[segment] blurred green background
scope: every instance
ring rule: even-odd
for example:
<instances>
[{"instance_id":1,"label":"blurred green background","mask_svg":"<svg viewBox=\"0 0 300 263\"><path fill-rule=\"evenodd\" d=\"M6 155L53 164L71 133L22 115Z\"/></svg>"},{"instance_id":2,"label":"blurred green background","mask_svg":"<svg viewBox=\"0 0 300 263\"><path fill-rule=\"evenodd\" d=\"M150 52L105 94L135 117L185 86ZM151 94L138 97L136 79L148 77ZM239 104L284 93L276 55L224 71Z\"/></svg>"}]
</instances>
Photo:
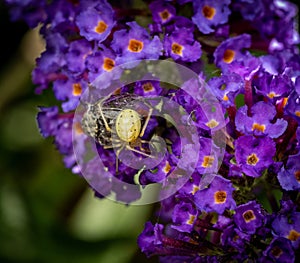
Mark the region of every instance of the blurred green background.
<instances>
[{"instance_id":1,"label":"blurred green background","mask_svg":"<svg viewBox=\"0 0 300 263\"><path fill-rule=\"evenodd\" d=\"M52 143L52 139L44 139L39 133L36 122L37 106L50 106L54 103L51 91L39 96L35 95L33 85L31 81L31 71L34 66L35 59L43 49L43 43L36 31L29 31L25 24L20 22L14 23L10 22L8 13L2 1L0 0L0 11L1 45L0 54L1 58L0 71L0 262L45 262L49 263L72 262L82 263L87 262L100 263L157 262L156 258L148 259L140 252L136 242L137 237L142 230L145 222L149 219L152 213L153 207L149 206L136 206L130 207L107 200L97 199L84 180L64 167L61 156Z\"/></svg>"}]
</instances>

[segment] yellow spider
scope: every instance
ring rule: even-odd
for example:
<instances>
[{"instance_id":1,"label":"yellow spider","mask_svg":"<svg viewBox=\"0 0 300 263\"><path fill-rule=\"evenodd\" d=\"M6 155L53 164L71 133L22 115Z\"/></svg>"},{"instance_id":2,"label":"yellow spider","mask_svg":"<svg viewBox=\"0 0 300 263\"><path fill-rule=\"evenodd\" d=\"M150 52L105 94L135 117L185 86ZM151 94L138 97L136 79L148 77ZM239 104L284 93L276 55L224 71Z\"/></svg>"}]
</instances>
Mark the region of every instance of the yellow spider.
<instances>
[{"instance_id":1,"label":"yellow spider","mask_svg":"<svg viewBox=\"0 0 300 263\"><path fill-rule=\"evenodd\" d=\"M145 152L145 150L142 146L143 143L150 143L140 138L143 137L153 111L151 105L145 102L145 98L133 94L125 93L127 94L109 96L104 98L93 104L87 104L87 110L83 116L81 123L84 132L102 145L105 149L116 148L116 172L118 172L118 157L121 151L125 148L132 151L147 157L154 157ZM146 116L142 110L136 109L138 102L144 102L149 109ZM139 146L139 150L135 148Z\"/></svg>"}]
</instances>

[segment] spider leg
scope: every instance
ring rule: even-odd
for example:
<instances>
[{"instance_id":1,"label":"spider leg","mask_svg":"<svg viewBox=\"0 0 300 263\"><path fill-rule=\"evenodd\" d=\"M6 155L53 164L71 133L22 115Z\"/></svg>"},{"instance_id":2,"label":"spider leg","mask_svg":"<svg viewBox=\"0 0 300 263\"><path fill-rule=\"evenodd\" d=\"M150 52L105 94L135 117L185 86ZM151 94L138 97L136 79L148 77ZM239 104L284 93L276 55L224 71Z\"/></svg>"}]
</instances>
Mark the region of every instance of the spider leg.
<instances>
[{"instance_id":1,"label":"spider leg","mask_svg":"<svg viewBox=\"0 0 300 263\"><path fill-rule=\"evenodd\" d=\"M148 124L153 111L153 110L154 109L150 108L146 119L141 131L139 135L139 137L142 137L143 136L145 131Z\"/></svg>"},{"instance_id":2,"label":"spider leg","mask_svg":"<svg viewBox=\"0 0 300 263\"><path fill-rule=\"evenodd\" d=\"M110 128L104 115L102 109L102 103L100 103L99 109L101 117L104 123L104 125L107 131L111 132L111 128Z\"/></svg>"},{"instance_id":3,"label":"spider leg","mask_svg":"<svg viewBox=\"0 0 300 263\"><path fill-rule=\"evenodd\" d=\"M147 140L140 140L141 143L146 143L150 144L151 142Z\"/></svg>"},{"instance_id":4,"label":"spider leg","mask_svg":"<svg viewBox=\"0 0 300 263\"><path fill-rule=\"evenodd\" d=\"M121 140L114 137L113 138L109 138L112 143L121 143L122 141Z\"/></svg>"},{"instance_id":5,"label":"spider leg","mask_svg":"<svg viewBox=\"0 0 300 263\"><path fill-rule=\"evenodd\" d=\"M139 150L137 150L129 145L127 143L126 147L127 149L140 154L144 156L153 158L154 156L147 154Z\"/></svg>"},{"instance_id":6,"label":"spider leg","mask_svg":"<svg viewBox=\"0 0 300 263\"><path fill-rule=\"evenodd\" d=\"M124 149L125 145L119 140L113 140L118 144L106 145L102 147L105 149L119 148L120 149L116 150L116 175L118 172L118 166L119 156L120 152ZM112 138L111 141L113 141Z\"/></svg>"},{"instance_id":7,"label":"spider leg","mask_svg":"<svg viewBox=\"0 0 300 263\"><path fill-rule=\"evenodd\" d=\"M125 145L126 144L121 145L123 144L119 144L118 146L117 144L117 147L121 146L116 152L116 174L118 174L119 155L122 150L124 149Z\"/></svg>"},{"instance_id":8,"label":"spider leg","mask_svg":"<svg viewBox=\"0 0 300 263\"><path fill-rule=\"evenodd\" d=\"M102 147L105 149L112 149L113 148L122 146L122 145L120 142L119 144L105 145Z\"/></svg>"}]
</instances>

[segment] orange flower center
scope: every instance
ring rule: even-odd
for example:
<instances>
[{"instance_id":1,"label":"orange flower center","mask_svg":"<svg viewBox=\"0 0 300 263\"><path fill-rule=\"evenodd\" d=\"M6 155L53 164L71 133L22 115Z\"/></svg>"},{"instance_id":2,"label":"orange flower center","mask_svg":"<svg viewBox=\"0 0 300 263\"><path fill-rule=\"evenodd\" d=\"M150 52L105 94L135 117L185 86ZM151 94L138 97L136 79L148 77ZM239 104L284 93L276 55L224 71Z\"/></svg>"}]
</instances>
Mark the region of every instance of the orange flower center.
<instances>
[{"instance_id":1,"label":"orange flower center","mask_svg":"<svg viewBox=\"0 0 300 263\"><path fill-rule=\"evenodd\" d=\"M104 58L103 67L103 69L107 71L111 71L114 67L115 65L115 61L109 58Z\"/></svg>"},{"instance_id":2,"label":"orange flower center","mask_svg":"<svg viewBox=\"0 0 300 263\"><path fill-rule=\"evenodd\" d=\"M296 179L300 184L300 170L296 170L298 171L294 171L296 172L294 174Z\"/></svg>"},{"instance_id":3,"label":"orange flower center","mask_svg":"<svg viewBox=\"0 0 300 263\"><path fill-rule=\"evenodd\" d=\"M94 30L96 30L94 31L100 34L106 31L107 27L108 27L106 23L103 21L99 21L97 25Z\"/></svg>"},{"instance_id":4,"label":"orange flower center","mask_svg":"<svg viewBox=\"0 0 300 263\"><path fill-rule=\"evenodd\" d=\"M268 97L272 99L273 98L277 96L278 96L275 92L271 91L273 92L269 92L267 95Z\"/></svg>"},{"instance_id":5,"label":"orange flower center","mask_svg":"<svg viewBox=\"0 0 300 263\"><path fill-rule=\"evenodd\" d=\"M246 223L249 223L251 221L256 219L256 218L252 210L247 210L249 211L245 211L242 215Z\"/></svg>"},{"instance_id":6,"label":"orange flower center","mask_svg":"<svg viewBox=\"0 0 300 263\"><path fill-rule=\"evenodd\" d=\"M143 47L144 44L142 44L144 43L140 41L135 39L130 39L128 47L128 50L132 52L138 53L142 51Z\"/></svg>"},{"instance_id":7,"label":"orange flower center","mask_svg":"<svg viewBox=\"0 0 300 263\"><path fill-rule=\"evenodd\" d=\"M172 49L171 47L173 53L178 55L181 56L182 56L182 54L183 46L177 43L173 43L172 45Z\"/></svg>"},{"instance_id":8,"label":"orange flower center","mask_svg":"<svg viewBox=\"0 0 300 263\"><path fill-rule=\"evenodd\" d=\"M212 165L214 161L214 157L212 156L204 156L202 164L203 167L212 167Z\"/></svg>"},{"instance_id":9,"label":"orange flower center","mask_svg":"<svg viewBox=\"0 0 300 263\"><path fill-rule=\"evenodd\" d=\"M227 197L227 193L224 191L217 191L214 195L215 203L217 204L221 204L225 202Z\"/></svg>"},{"instance_id":10,"label":"orange flower center","mask_svg":"<svg viewBox=\"0 0 300 263\"><path fill-rule=\"evenodd\" d=\"M299 239L300 235L300 233L293 229L288 233L290 234L286 237L290 240L293 241L297 241Z\"/></svg>"},{"instance_id":11,"label":"orange flower center","mask_svg":"<svg viewBox=\"0 0 300 263\"><path fill-rule=\"evenodd\" d=\"M206 123L206 127L207 126L210 128L214 128L219 125L219 122L214 119L213 119Z\"/></svg>"},{"instance_id":12,"label":"orange flower center","mask_svg":"<svg viewBox=\"0 0 300 263\"><path fill-rule=\"evenodd\" d=\"M227 49L224 53L223 57L223 61L226 63L228 63L228 64L232 62L235 56L235 51L231 50L232 49Z\"/></svg>"},{"instance_id":13,"label":"orange flower center","mask_svg":"<svg viewBox=\"0 0 300 263\"><path fill-rule=\"evenodd\" d=\"M202 8L202 13L204 17L210 20L212 20L214 17L216 13L216 9L210 6L206 5Z\"/></svg>"},{"instance_id":14,"label":"orange flower center","mask_svg":"<svg viewBox=\"0 0 300 263\"><path fill-rule=\"evenodd\" d=\"M275 258L279 258L283 252L282 249L277 246L276 246L271 249L271 253Z\"/></svg>"},{"instance_id":15,"label":"orange flower center","mask_svg":"<svg viewBox=\"0 0 300 263\"><path fill-rule=\"evenodd\" d=\"M255 153L252 153L252 154L248 156L247 160L247 164L255 166L253 165L256 165L259 160L259 159Z\"/></svg>"},{"instance_id":16,"label":"orange flower center","mask_svg":"<svg viewBox=\"0 0 300 263\"><path fill-rule=\"evenodd\" d=\"M168 161L167 160L163 169L163 171L166 173L164 174L168 174L170 172L171 168L171 167Z\"/></svg>"},{"instance_id":17,"label":"orange flower center","mask_svg":"<svg viewBox=\"0 0 300 263\"><path fill-rule=\"evenodd\" d=\"M192 225L194 222L196 217L194 216L196 215L190 215L189 218L186 223L190 225Z\"/></svg>"},{"instance_id":18,"label":"orange flower center","mask_svg":"<svg viewBox=\"0 0 300 263\"><path fill-rule=\"evenodd\" d=\"M199 186L193 185L192 193L193 195L200 189Z\"/></svg>"},{"instance_id":19,"label":"orange flower center","mask_svg":"<svg viewBox=\"0 0 300 263\"><path fill-rule=\"evenodd\" d=\"M142 87L145 92L149 92L154 90L152 83L148 82L144 84L143 83Z\"/></svg>"},{"instance_id":20,"label":"orange flower center","mask_svg":"<svg viewBox=\"0 0 300 263\"><path fill-rule=\"evenodd\" d=\"M82 88L81 84L77 83L74 83L72 86L73 91L72 92L73 95L76 96L80 96L82 92Z\"/></svg>"},{"instance_id":21,"label":"orange flower center","mask_svg":"<svg viewBox=\"0 0 300 263\"><path fill-rule=\"evenodd\" d=\"M263 132L265 131L265 125L261 125L257 123L254 123L252 126L252 130L257 130Z\"/></svg>"},{"instance_id":22,"label":"orange flower center","mask_svg":"<svg viewBox=\"0 0 300 263\"><path fill-rule=\"evenodd\" d=\"M166 9L165 10L159 13L160 17L161 17L162 21L165 21L169 19L170 15L169 11Z\"/></svg>"}]
</instances>

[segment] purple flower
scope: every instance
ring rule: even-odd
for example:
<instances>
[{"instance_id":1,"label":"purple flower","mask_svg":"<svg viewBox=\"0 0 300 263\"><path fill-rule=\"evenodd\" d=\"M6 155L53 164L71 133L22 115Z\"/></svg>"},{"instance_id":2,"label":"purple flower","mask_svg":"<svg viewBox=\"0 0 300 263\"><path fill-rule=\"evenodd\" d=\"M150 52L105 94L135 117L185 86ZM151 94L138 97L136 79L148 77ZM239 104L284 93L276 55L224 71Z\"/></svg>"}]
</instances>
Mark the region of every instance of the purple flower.
<instances>
[{"instance_id":1,"label":"purple flower","mask_svg":"<svg viewBox=\"0 0 300 263\"><path fill-rule=\"evenodd\" d=\"M172 228L173 228L181 232L191 232L194 226L195 221L196 221L198 214L197 210L192 203L183 201L175 205L172 216L172 222L173 220Z\"/></svg>"},{"instance_id":2,"label":"purple flower","mask_svg":"<svg viewBox=\"0 0 300 263\"><path fill-rule=\"evenodd\" d=\"M300 76L297 76L296 80L295 81L295 91L298 92L296 93L300 95Z\"/></svg>"},{"instance_id":3,"label":"purple flower","mask_svg":"<svg viewBox=\"0 0 300 263\"><path fill-rule=\"evenodd\" d=\"M243 91L244 84L244 80L238 75L234 73L235 74L224 74L219 77L216 77L212 78L208 81L208 85L213 93L218 99L220 102L221 100L222 105L227 108L230 106L234 106L235 104L235 97Z\"/></svg>"},{"instance_id":4,"label":"purple flower","mask_svg":"<svg viewBox=\"0 0 300 263\"><path fill-rule=\"evenodd\" d=\"M89 181L90 185L94 187L95 195L100 198L107 196L112 193L112 186L111 173L110 173L104 169L99 169L99 158L100 157L96 156L95 157L87 162L84 168L84 170L85 178ZM101 195L97 190L97 189L101 189ZM82 166L81 169L83 169Z\"/></svg>"},{"instance_id":5,"label":"purple flower","mask_svg":"<svg viewBox=\"0 0 300 263\"><path fill-rule=\"evenodd\" d=\"M229 63L227 67L223 67L224 72L227 72L239 74L243 79L247 80L251 80L255 74L259 71L261 64L260 60L257 58L253 56L248 53L246 53L243 57L238 59L238 58Z\"/></svg>"},{"instance_id":6,"label":"purple flower","mask_svg":"<svg viewBox=\"0 0 300 263\"><path fill-rule=\"evenodd\" d=\"M276 113L276 108L272 104L261 101L251 107L251 117L247 115L248 111L248 107L246 105L240 108L237 112L235 120L236 129L241 132L245 134L252 134L255 136L268 136L271 138L276 138L283 134L287 127L287 121L281 119L277 119L275 123L274 120Z\"/></svg>"},{"instance_id":7,"label":"purple flower","mask_svg":"<svg viewBox=\"0 0 300 263\"><path fill-rule=\"evenodd\" d=\"M175 93L174 99L187 110L190 114L188 121L197 127L205 130L214 132L220 129L226 125L227 120L224 120L224 114L223 109L218 102L211 94L207 92L201 76L198 78L193 78L185 82L182 86L180 90Z\"/></svg>"},{"instance_id":8,"label":"purple flower","mask_svg":"<svg viewBox=\"0 0 300 263\"><path fill-rule=\"evenodd\" d=\"M76 18L76 23L79 29L79 34L85 37L89 42L94 40L100 43L104 41L108 36L114 26L115 22L113 16L114 16L114 12L112 8L109 3L105 0L100 0L96 6L91 6L81 12Z\"/></svg>"},{"instance_id":9,"label":"purple flower","mask_svg":"<svg viewBox=\"0 0 300 263\"><path fill-rule=\"evenodd\" d=\"M221 26L220 26L216 29L215 34L216 37L228 38L230 34L230 28L228 24L226 24Z\"/></svg>"},{"instance_id":10,"label":"purple flower","mask_svg":"<svg viewBox=\"0 0 300 263\"><path fill-rule=\"evenodd\" d=\"M211 139L207 138L200 138L200 148L198 161L197 168L196 166L197 170L200 174L212 173L216 173L218 171L219 155L221 155L221 150L215 145Z\"/></svg>"},{"instance_id":11,"label":"purple flower","mask_svg":"<svg viewBox=\"0 0 300 263\"><path fill-rule=\"evenodd\" d=\"M297 120L298 124L300 124L300 95L298 92L294 91L293 91L288 98L287 103L285 107L285 112L286 110L287 114L293 117Z\"/></svg>"},{"instance_id":12,"label":"purple flower","mask_svg":"<svg viewBox=\"0 0 300 263\"><path fill-rule=\"evenodd\" d=\"M229 64L237 60L241 60L245 57L247 53L243 49L248 48L251 46L251 36L247 34L243 34L238 36L230 38L222 42L217 48L214 53L215 63L216 65L222 69L228 70L227 69Z\"/></svg>"},{"instance_id":13,"label":"purple flower","mask_svg":"<svg viewBox=\"0 0 300 263\"><path fill-rule=\"evenodd\" d=\"M164 181L168 175L170 175L176 165L171 162L170 154L166 153L164 160L161 161L158 166L156 166L154 170L148 170L140 176L140 183L143 185L150 184L148 183L160 182Z\"/></svg>"},{"instance_id":14,"label":"purple flower","mask_svg":"<svg viewBox=\"0 0 300 263\"><path fill-rule=\"evenodd\" d=\"M160 237L164 228L162 224L156 224L153 226L151 222L147 222L145 225L143 232L139 235L138 239L137 243L138 241L139 246L144 253L149 256L155 253L157 249L157 246L160 247L162 246L161 238Z\"/></svg>"},{"instance_id":15,"label":"purple flower","mask_svg":"<svg viewBox=\"0 0 300 263\"><path fill-rule=\"evenodd\" d=\"M256 80L260 80L261 77L264 82L266 79L272 81L273 78L272 77L276 78L276 75L282 72L284 65L285 67L283 59L278 56L278 53L274 53L276 54L270 54L259 57L259 58L261 62L262 70L265 71L261 74L266 76L260 76L260 78ZM274 84L272 88L276 88L276 83L275 85ZM263 89L266 88L268 88L266 84Z\"/></svg>"},{"instance_id":16,"label":"purple flower","mask_svg":"<svg viewBox=\"0 0 300 263\"><path fill-rule=\"evenodd\" d=\"M291 241L292 246L296 249L299 248L300 242L300 212L292 212L290 217L289 218L285 215L279 215L273 220L272 224L272 228L275 233L275 236L282 237L283 237Z\"/></svg>"},{"instance_id":17,"label":"purple flower","mask_svg":"<svg viewBox=\"0 0 300 263\"><path fill-rule=\"evenodd\" d=\"M163 32L162 26L161 24L153 23L151 24L148 25L148 26L150 33L151 36L158 35Z\"/></svg>"},{"instance_id":18,"label":"purple flower","mask_svg":"<svg viewBox=\"0 0 300 263\"><path fill-rule=\"evenodd\" d=\"M37 63L38 68L44 72L54 72L58 70L62 67L66 65L65 56L61 54L65 54L68 51L69 45L63 35L57 32L55 32L47 31L47 34L45 38L46 40L46 49L38 60Z\"/></svg>"},{"instance_id":19,"label":"purple flower","mask_svg":"<svg viewBox=\"0 0 300 263\"><path fill-rule=\"evenodd\" d=\"M35 84L40 86L37 89L37 93L41 93L45 89L48 87L49 83L55 79L60 78L60 73L61 69L67 64L64 54L68 51L69 45L64 37L59 33L55 33L49 32L46 37L47 47L46 49L36 61L36 67L32 73L32 80Z\"/></svg>"},{"instance_id":20,"label":"purple flower","mask_svg":"<svg viewBox=\"0 0 300 263\"><path fill-rule=\"evenodd\" d=\"M80 76L78 75L83 74L86 69L85 61L87 56L92 53L92 47L90 42L89 42L85 39L80 39L74 41L70 43L68 52L67 52L65 57L66 61L67 72L69 72L75 76Z\"/></svg>"},{"instance_id":21,"label":"purple flower","mask_svg":"<svg viewBox=\"0 0 300 263\"><path fill-rule=\"evenodd\" d=\"M174 98L174 100L184 107L188 112L190 112L194 111L197 107L200 101L202 101L203 97L204 96L206 91L202 81L203 80L200 75L199 78L193 78L187 81L182 85L180 90L176 91Z\"/></svg>"},{"instance_id":22,"label":"purple flower","mask_svg":"<svg viewBox=\"0 0 300 263\"><path fill-rule=\"evenodd\" d=\"M260 78L254 80L254 85L257 91L257 93L263 95L271 100L278 100L289 95L293 88L293 86L290 78L285 74L283 74L275 75L264 72Z\"/></svg>"},{"instance_id":23,"label":"purple flower","mask_svg":"<svg viewBox=\"0 0 300 263\"><path fill-rule=\"evenodd\" d=\"M260 138L256 138L252 136L247 135L238 138L235 142L235 154L237 165L241 167L243 172L247 175L253 177L260 177L263 171L269 167L270 165L274 163L273 158L275 154L276 149L275 148L275 144L272 139L268 137Z\"/></svg>"},{"instance_id":24,"label":"purple flower","mask_svg":"<svg viewBox=\"0 0 300 263\"><path fill-rule=\"evenodd\" d=\"M120 64L135 60L146 59L158 59L161 54L162 49L162 45L158 36L154 36L154 38L150 40L150 36L146 30L135 22L128 22L127 24L130 28L129 30L123 29L115 32L111 46L117 55L117 60Z\"/></svg>"},{"instance_id":25,"label":"purple flower","mask_svg":"<svg viewBox=\"0 0 300 263\"><path fill-rule=\"evenodd\" d=\"M298 127L296 131L296 137L298 142L297 149L299 152L300 150L300 127Z\"/></svg>"},{"instance_id":26,"label":"purple flower","mask_svg":"<svg viewBox=\"0 0 300 263\"><path fill-rule=\"evenodd\" d=\"M46 19L45 6L47 5L47 1L45 0L5 0L5 1L10 7L10 9L11 19L15 21L17 20L24 19L28 25L32 28L36 27L40 22L45 20Z\"/></svg>"},{"instance_id":27,"label":"purple flower","mask_svg":"<svg viewBox=\"0 0 300 263\"><path fill-rule=\"evenodd\" d=\"M289 157L286 165L282 167L277 177L282 188L286 190L300 190L300 161L299 163L300 154L298 154Z\"/></svg>"},{"instance_id":28,"label":"purple flower","mask_svg":"<svg viewBox=\"0 0 300 263\"><path fill-rule=\"evenodd\" d=\"M187 93L185 92L183 88L179 90L173 95L174 102L175 101L180 105L184 105L185 110L190 113L194 111L197 107L197 103L196 100ZM193 83L192 81L188 81L187 85L185 84L184 83L182 87L190 87L191 90L197 90L199 86L193 87Z\"/></svg>"},{"instance_id":29,"label":"purple flower","mask_svg":"<svg viewBox=\"0 0 300 263\"><path fill-rule=\"evenodd\" d=\"M71 167L75 165L75 158L71 157L73 154L72 133L73 123L73 114L59 114L57 107L52 107L48 108L44 107L41 107L39 112L37 118L38 123L41 134L45 137L54 136L54 142L56 146L61 153L66 156L65 159L65 164L67 167Z\"/></svg>"},{"instance_id":30,"label":"purple flower","mask_svg":"<svg viewBox=\"0 0 300 263\"><path fill-rule=\"evenodd\" d=\"M228 21L228 17L231 12L228 6L230 4L231 0L222 1L220 2L209 0L202 1L198 0L197 0L193 2L194 12L195 12L193 17L192 18L193 22L197 25L198 28L202 33L207 34L214 32L215 27L222 24L226 23Z\"/></svg>"},{"instance_id":31,"label":"purple flower","mask_svg":"<svg viewBox=\"0 0 300 263\"><path fill-rule=\"evenodd\" d=\"M232 196L232 192L236 189L232 185L230 181L226 179L219 175L216 175L211 183L208 188L203 189L196 192L194 196L195 203L198 208L207 212L211 212L214 211L218 213L218 214L222 214L226 209L235 209L235 202Z\"/></svg>"},{"instance_id":32,"label":"purple flower","mask_svg":"<svg viewBox=\"0 0 300 263\"><path fill-rule=\"evenodd\" d=\"M62 108L64 112L68 112L73 110L78 106L81 95L86 89L88 84L84 81L80 79L77 81L70 78L68 79L59 79L53 82L53 90L57 99L59 100L66 101L62 103Z\"/></svg>"},{"instance_id":33,"label":"purple flower","mask_svg":"<svg viewBox=\"0 0 300 263\"><path fill-rule=\"evenodd\" d=\"M259 258L259 262L263 263L268 262L277 262L279 263L294 262L295 258L295 255L292 247L290 242L288 240L278 237L280 238L274 238L270 244L267 248L263 253L265 257Z\"/></svg>"},{"instance_id":34,"label":"purple flower","mask_svg":"<svg viewBox=\"0 0 300 263\"><path fill-rule=\"evenodd\" d=\"M194 33L195 26L193 22L189 19L183 16L175 16L172 21L172 23L170 23L165 26L166 30L166 34L169 35L176 30L176 31L181 30L187 31L191 33Z\"/></svg>"},{"instance_id":35,"label":"purple flower","mask_svg":"<svg viewBox=\"0 0 300 263\"><path fill-rule=\"evenodd\" d=\"M236 249L240 252L244 251L245 249L245 245L250 242L251 238L251 235L240 230L233 224L223 230L223 232L221 236L221 241L223 246L230 247L232 247Z\"/></svg>"},{"instance_id":36,"label":"purple flower","mask_svg":"<svg viewBox=\"0 0 300 263\"><path fill-rule=\"evenodd\" d=\"M183 187L179 189L179 194L181 194L184 196L188 196L192 198L193 196L200 188L200 186L199 188L201 176L199 173L195 172L194 172L190 178L191 179L187 181Z\"/></svg>"},{"instance_id":37,"label":"purple flower","mask_svg":"<svg viewBox=\"0 0 300 263\"><path fill-rule=\"evenodd\" d=\"M195 41L193 34L193 33L186 30L179 29L174 31L169 35L165 36L164 44L164 48L166 53L166 55L171 57L175 60L180 60L189 62L193 62L199 59L201 55L201 46L199 42Z\"/></svg>"},{"instance_id":38,"label":"purple flower","mask_svg":"<svg viewBox=\"0 0 300 263\"><path fill-rule=\"evenodd\" d=\"M143 80L135 83L134 91L136 95L137 94L146 97L154 97L160 95L160 94L163 90L161 86L159 81L149 80Z\"/></svg>"},{"instance_id":39,"label":"purple flower","mask_svg":"<svg viewBox=\"0 0 300 263\"><path fill-rule=\"evenodd\" d=\"M139 189L140 188L129 188L129 189L125 187L121 184L112 184L112 190L115 194L116 195L116 199L121 201L125 203L125 204L129 204L141 198L141 193ZM123 172L123 174L125 174L126 179L132 175L132 170L128 173L130 174L127 174ZM125 181L125 177L120 180ZM101 190L102 192L102 189Z\"/></svg>"},{"instance_id":40,"label":"purple flower","mask_svg":"<svg viewBox=\"0 0 300 263\"><path fill-rule=\"evenodd\" d=\"M112 50L107 48L103 45L99 45L99 48L101 48L101 50L93 52L87 56L85 62L86 68L88 71L88 77L90 82L92 82L101 74L105 72L111 72L117 65L115 60L116 56Z\"/></svg>"},{"instance_id":41,"label":"purple flower","mask_svg":"<svg viewBox=\"0 0 300 263\"><path fill-rule=\"evenodd\" d=\"M270 51L278 50L282 50L285 48L289 48L294 45L299 43L299 34L296 29L297 27L293 18L297 15L297 6L294 4L287 1L274 1L269 7L268 13L266 17L258 21L256 27L260 29L262 34L264 34L269 37L274 37L271 39L278 42L277 48L273 49L270 45ZM259 23L263 22L263 25L259 27Z\"/></svg>"},{"instance_id":42,"label":"purple flower","mask_svg":"<svg viewBox=\"0 0 300 263\"><path fill-rule=\"evenodd\" d=\"M68 25L69 29L68 30L71 28L75 30L74 18L79 9L81 8L73 2L72 1L58 0L57 0L52 2L46 6L47 19L47 23L51 24L51 27L53 30L61 32L63 27L67 25Z\"/></svg>"},{"instance_id":43,"label":"purple flower","mask_svg":"<svg viewBox=\"0 0 300 263\"><path fill-rule=\"evenodd\" d=\"M55 133L58 125L61 125L63 122L63 120L58 118L58 107L55 106L47 108L48 107L42 107L41 106L40 111L37 116L37 119L41 134L45 137L53 136Z\"/></svg>"},{"instance_id":44,"label":"purple flower","mask_svg":"<svg viewBox=\"0 0 300 263\"><path fill-rule=\"evenodd\" d=\"M263 1L259 0L235 0L233 3L233 9L237 11L238 12L240 12L245 19L248 20L252 21L262 16L264 10Z\"/></svg>"},{"instance_id":45,"label":"purple flower","mask_svg":"<svg viewBox=\"0 0 300 263\"><path fill-rule=\"evenodd\" d=\"M292 212L295 212L296 211L296 207L294 205L293 201L288 199L289 200L283 200L283 198L280 202L280 209L279 214L284 214L282 215L288 214Z\"/></svg>"},{"instance_id":46,"label":"purple flower","mask_svg":"<svg viewBox=\"0 0 300 263\"><path fill-rule=\"evenodd\" d=\"M240 230L248 234L254 234L258 228L262 226L264 222L264 216L261 209L260 205L258 204L254 201L250 201L250 202L238 206L235 210L234 221Z\"/></svg>"},{"instance_id":47,"label":"purple flower","mask_svg":"<svg viewBox=\"0 0 300 263\"><path fill-rule=\"evenodd\" d=\"M196 120L194 123L194 125L205 130L214 132L217 131L226 126L228 120L224 118L224 110L219 104L217 101L203 100L203 101L200 106L194 109L194 115Z\"/></svg>"},{"instance_id":48,"label":"purple flower","mask_svg":"<svg viewBox=\"0 0 300 263\"><path fill-rule=\"evenodd\" d=\"M165 24L172 20L173 18L176 14L176 10L174 6L170 4L163 1L156 0L149 5L149 7L152 13L153 21L156 23L161 24Z\"/></svg>"},{"instance_id":49,"label":"purple flower","mask_svg":"<svg viewBox=\"0 0 300 263\"><path fill-rule=\"evenodd\" d=\"M97 145L97 151L96 155L98 155L103 164L107 171L114 175L119 179L124 182L133 184L134 180L132 174L136 172L136 170L124 164L121 160L124 160L123 154L127 154L122 151L121 150L120 155L119 154L120 161L113 150L107 150L102 148L104 147ZM117 189L115 190L120 192L121 194L125 190L126 193L126 189L125 189L120 188L118 184L116 184ZM118 162L118 173L116 173L116 162ZM128 159L133 156L129 156L126 160L128 160ZM101 177L97 179L101 181Z\"/></svg>"}]
</instances>

